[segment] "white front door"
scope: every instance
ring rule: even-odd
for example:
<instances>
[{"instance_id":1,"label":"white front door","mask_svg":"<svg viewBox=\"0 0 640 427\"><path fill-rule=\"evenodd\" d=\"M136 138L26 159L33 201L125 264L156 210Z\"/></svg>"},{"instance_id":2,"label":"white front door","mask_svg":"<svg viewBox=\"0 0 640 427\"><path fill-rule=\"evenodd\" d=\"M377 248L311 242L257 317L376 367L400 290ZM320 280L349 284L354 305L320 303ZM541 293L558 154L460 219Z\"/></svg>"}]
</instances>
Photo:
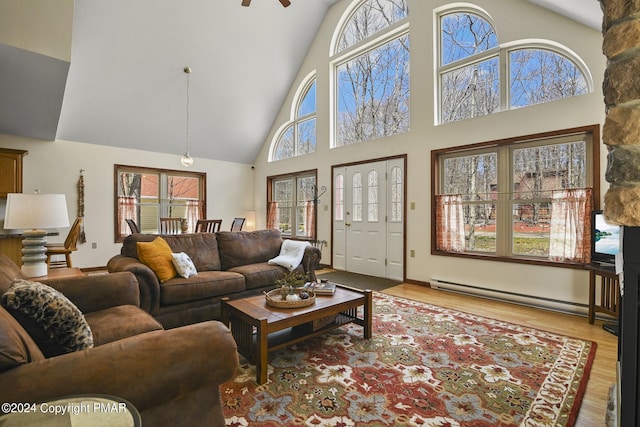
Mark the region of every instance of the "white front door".
<instances>
[{"instance_id":1,"label":"white front door","mask_svg":"<svg viewBox=\"0 0 640 427\"><path fill-rule=\"evenodd\" d=\"M403 280L404 244L403 202L404 190L404 167L402 159L395 159L334 168L334 220L333 265L336 269L399 280Z\"/></svg>"}]
</instances>

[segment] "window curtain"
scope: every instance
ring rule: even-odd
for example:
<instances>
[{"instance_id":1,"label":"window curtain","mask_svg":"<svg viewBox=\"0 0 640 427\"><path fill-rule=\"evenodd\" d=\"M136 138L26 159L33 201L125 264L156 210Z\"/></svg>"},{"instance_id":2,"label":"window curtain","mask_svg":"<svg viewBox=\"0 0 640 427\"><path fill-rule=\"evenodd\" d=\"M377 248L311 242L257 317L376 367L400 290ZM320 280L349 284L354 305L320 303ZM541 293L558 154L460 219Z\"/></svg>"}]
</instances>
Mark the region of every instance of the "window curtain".
<instances>
[{"instance_id":1,"label":"window curtain","mask_svg":"<svg viewBox=\"0 0 640 427\"><path fill-rule=\"evenodd\" d=\"M308 200L305 204L305 222L304 233L305 237L312 238L310 239L315 239L315 231L316 205L313 200Z\"/></svg>"},{"instance_id":2,"label":"window curtain","mask_svg":"<svg viewBox=\"0 0 640 427\"><path fill-rule=\"evenodd\" d=\"M436 249L441 251L452 252L463 252L465 249L464 215L461 195L437 195L436 200Z\"/></svg>"},{"instance_id":3,"label":"window curtain","mask_svg":"<svg viewBox=\"0 0 640 427\"><path fill-rule=\"evenodd\" d=\"M131 219L138 222L136 212L136 198L132 196L118 196L118 221L120 233L121 237L122 236L126 235L126 231L128 230L128 226L125 219Z\"/></svg>"},{"instance_id":4,"label":"window curtain","mask_svg":"<svg viewBox=\"0 0 640 427\"><path fill-rule=\"evenodd\" d=\"M589 263L591 259L590 247L591 243L590 213L593 207L592 191L589 187L581 189L566 189L552 192L549 259L555 261L567 261L585 263Z\"/></svg>"},{"instance_id":5,"label":"window curtain","mask_svg":"<svg viewBox=\"0 0 640 427\"><path fill-rule=\"evenodd\" d=\"M199 200L186 200L186 210L185 215L187 220L188 228L188 232L194 232L196 224L199 219L204 219L203 210L203 202Z\"/></svg>"},{"instance_id":6,"label":"window curtain","mask_svg":"<svg viewBox=\"0 0 640 427\"><path fill-rule=\"evenodd\" d=\"M277 202L273 201L268 202L267 211L267 229L279 229L279 224L278 226L279 221L278 208Z\"/></svg>"}]
</instances>

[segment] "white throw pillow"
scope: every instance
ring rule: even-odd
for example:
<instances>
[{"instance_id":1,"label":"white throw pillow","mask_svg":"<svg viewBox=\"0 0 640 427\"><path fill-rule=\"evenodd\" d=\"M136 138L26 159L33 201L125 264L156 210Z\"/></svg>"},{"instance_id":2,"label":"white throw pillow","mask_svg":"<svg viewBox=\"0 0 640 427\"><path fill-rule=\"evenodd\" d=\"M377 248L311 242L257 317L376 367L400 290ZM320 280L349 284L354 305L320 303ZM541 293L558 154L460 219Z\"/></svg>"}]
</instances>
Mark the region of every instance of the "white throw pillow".
<instances>
[{"instance_id":1,"label":"white throw pillow","mask_svg":"<svg viewBox=\"0 0 640 427\"><path fill-rule=\"evenodd\" d=\"M197 271L195 266L190 257L184 252L178 253L172 253L173 263L177 272L181 277L188 278L197 275Z\"/></svg>"}]
</instances>

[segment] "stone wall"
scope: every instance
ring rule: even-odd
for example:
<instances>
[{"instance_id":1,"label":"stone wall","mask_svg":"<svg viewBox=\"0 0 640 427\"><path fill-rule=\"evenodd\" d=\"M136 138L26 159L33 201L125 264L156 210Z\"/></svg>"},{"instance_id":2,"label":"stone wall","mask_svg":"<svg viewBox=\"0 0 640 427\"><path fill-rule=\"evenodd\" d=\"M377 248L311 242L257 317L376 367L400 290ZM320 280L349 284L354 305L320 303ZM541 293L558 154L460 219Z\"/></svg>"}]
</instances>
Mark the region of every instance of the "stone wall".
<instances>
[{"instance_id":1,"label":"stone wall","mask_svg":"<svg viewBox=\"0 0 640 427\"><path fill-rule=\"evenodd\" d=\"M603 132L603 142L608 146L607 166L605 177L611 186L605 195L605 215L609 223L630 226L640 226L640 0L599 0L604 14L603 27L603 51L608 61L607 69L604 77L603 88L606 116Z\"/></svg>"}]
</instances>

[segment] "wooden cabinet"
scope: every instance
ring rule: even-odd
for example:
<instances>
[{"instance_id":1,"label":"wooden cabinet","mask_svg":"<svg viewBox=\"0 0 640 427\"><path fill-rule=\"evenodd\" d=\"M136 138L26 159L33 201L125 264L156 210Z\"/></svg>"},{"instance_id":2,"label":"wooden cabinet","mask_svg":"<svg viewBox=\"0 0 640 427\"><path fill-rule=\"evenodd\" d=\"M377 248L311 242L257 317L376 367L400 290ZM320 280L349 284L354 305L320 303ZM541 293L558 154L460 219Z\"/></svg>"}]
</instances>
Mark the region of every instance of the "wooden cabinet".
<instances>
[{"instance_id":1,"label":"wooden cabinet","mask_svg":"<svg viewBox=\"0 0 640 427\"><path fill-rule=\"evenodd\" d=\"M18 193L22 192L22 165L23 157L28 154L29 151L0 148L0 197L7 197L7 193Z\"/></svg>"}]
</instances>

